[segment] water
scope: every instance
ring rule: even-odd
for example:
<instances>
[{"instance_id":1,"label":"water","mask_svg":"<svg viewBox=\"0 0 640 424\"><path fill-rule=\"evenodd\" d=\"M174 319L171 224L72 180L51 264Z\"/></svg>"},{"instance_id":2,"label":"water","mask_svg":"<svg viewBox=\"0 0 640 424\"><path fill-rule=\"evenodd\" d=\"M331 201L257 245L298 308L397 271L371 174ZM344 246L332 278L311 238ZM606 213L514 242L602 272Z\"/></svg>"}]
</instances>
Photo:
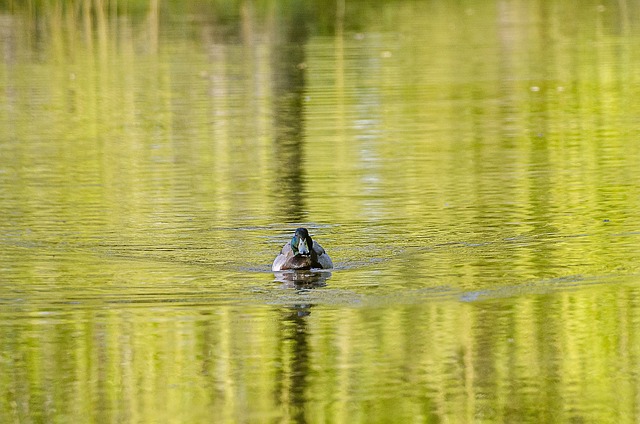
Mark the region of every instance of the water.
<instances>
[{"instance_id":1,"label":"water","mask_svg":"<svg viewBox=\"0 0 640 424\"><path fill-rule=\"evenodd\" d=\"M51 2L0 5L0 422L638 422L640 291L640 170L638 86L638 7L631 4L481 2L473 5L408 2L344 3L246 2L215 5L204 2ZM337 269L298 278L270 273L270 263L297 226L305 226L330 254Z\"/></svg>"}]
</instances>

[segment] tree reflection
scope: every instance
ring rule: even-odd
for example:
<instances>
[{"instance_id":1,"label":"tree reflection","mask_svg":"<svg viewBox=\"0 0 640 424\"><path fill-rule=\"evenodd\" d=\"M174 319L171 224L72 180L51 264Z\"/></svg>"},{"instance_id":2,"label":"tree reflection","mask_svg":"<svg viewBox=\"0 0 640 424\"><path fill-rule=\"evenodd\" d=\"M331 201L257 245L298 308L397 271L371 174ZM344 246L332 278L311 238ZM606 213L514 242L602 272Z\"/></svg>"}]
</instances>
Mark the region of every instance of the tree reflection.
<instances>
[{"instance_id":1,"label":"tree reflection","mask_svg":"<svg viewBox=\"0 0 640 424\"><path fill-rule=\"evenodd\" d=\"M305 408L307 400L307 391L309 368L309 349L307 321L311 305L295 305L291 308L287 308L282 310L284 324L282 337L283 351L290 358L286 361L290 364L288 368L284 373L283 390L280 394L280 399L287 407L291 420L296 423L306 423Z\"/></svg>"},{"instance_id":2,"label":"tree reflection","mask_svg":"<svg viewBox=\"0 0 640 424\"><path fill-rule=\"evenodd\" d=\"M304 127L303 106L305 57L304 46L308 37L307 25L308 15L302 4L287 13L279 14L275 24L280 30L275 32L276 39L272 47L273 88L274 92L273 99L274 132L275 156L278 163L276 167L276 196L281 199L282 214L294 222L304 221L306 216L305 192L304 145Z\"/></svg>"}]
</instances>

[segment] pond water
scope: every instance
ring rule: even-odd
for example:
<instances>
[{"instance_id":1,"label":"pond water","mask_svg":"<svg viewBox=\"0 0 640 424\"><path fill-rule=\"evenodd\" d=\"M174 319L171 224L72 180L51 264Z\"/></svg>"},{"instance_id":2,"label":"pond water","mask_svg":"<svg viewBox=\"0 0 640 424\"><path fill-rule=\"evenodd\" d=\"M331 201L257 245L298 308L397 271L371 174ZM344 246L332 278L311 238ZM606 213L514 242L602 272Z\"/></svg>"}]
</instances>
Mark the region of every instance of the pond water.
<instances>
[{"instance_id":1,"label":"pond water","mask_svg":"<svg viewBox=\"0 0 640 424\"><path fill-rule=\"evenodd\" d=\"M0 422L364 422L638 422L640 418L640 190L640 6L626 2L481 1L471 2L135 1L50 1L0 4ZM296 227L306 226L332 257L336 269L297 278L270 273L270 263Z\"/></svg>"}]
</instances>

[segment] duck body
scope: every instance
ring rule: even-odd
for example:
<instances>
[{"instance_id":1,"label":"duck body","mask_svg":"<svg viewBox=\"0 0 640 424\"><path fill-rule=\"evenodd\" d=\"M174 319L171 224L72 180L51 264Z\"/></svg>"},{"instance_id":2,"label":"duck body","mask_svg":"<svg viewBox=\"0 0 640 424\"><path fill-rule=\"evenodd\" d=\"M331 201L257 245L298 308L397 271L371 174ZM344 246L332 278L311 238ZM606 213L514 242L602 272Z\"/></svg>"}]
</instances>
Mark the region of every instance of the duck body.
<instances>
[{"instance_id":1,"label":"duck body","mask_svg":"<svg viewBox=\"0 0 640 424\"><path fill-rule=\"evenodd\" d=\"M327 269L334 268L331 259L322 246L311 238L306 228L298 228L295 233L291 241L284 245L280 253L274 260L272 266L272 271L291 270L308 270L314 268Z\"/></svg>"}]
</instances>

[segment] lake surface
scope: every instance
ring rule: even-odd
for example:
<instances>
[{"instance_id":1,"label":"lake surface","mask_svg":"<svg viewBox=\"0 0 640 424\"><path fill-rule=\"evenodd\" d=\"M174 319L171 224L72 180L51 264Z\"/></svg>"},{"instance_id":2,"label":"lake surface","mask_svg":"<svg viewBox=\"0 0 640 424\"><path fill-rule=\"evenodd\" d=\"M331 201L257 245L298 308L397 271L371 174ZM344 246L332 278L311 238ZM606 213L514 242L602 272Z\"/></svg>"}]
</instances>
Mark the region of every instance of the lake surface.
<instances>
[{"instance_id":1,"label":"lake surface","mask_svg":"<svg viewBox=\"0 0 640 424\"><path fill-rule=\"evenodd\" d=\"M144 1L0 2L0 423L392 422L626 423L640 421L640 5L625 2L484 1L462 2ZM298 226L305 226L334 259L333 272L273 275L269 265Z\"/></svg>"}]
</instances>

